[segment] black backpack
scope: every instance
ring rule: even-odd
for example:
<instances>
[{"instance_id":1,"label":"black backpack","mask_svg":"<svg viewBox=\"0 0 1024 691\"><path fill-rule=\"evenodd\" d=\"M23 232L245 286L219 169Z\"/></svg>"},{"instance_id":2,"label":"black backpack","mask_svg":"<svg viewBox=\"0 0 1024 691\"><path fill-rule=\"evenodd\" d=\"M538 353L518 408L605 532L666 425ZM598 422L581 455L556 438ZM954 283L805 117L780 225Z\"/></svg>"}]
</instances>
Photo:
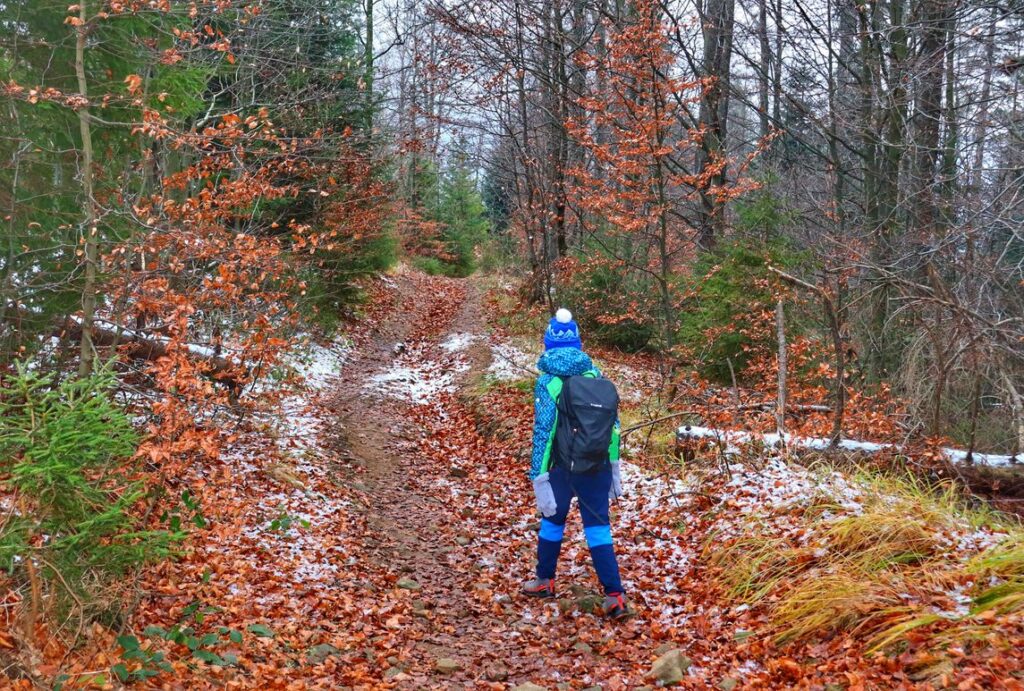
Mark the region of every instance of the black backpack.
<instances>
[{"instance_id":1,"label":"black backpack","mask_svg":"<svg viewBox=\"0 0 1024 691\"><path fill-rule=\"evenodd\" d=\"M562 391L556 400L557 418L554 442L554 462L565 464L572 473L592 473L606 468L610 462L610 448L618 415L619 396L613 383L593 372L563 379Z\"/></svg>"}]
</instances>

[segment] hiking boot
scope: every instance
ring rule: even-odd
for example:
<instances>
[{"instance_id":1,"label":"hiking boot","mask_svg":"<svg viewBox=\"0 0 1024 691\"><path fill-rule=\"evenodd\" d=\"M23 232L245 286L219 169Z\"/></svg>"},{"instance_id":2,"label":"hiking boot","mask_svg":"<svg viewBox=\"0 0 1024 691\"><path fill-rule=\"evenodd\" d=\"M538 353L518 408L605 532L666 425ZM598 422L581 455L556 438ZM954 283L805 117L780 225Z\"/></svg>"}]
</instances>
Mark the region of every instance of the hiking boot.
<instances>
[{"instance_id":1,"label":"hiking boot","mask_svg":"<svg viewBox=\"0 0 1024 691\"><path fill-rule=\"evenodd\" d=\"M537 578L524 584L522 591L526 596L541 598L551 598L555 597L554 586L554 580Z\"/></svg>"},{"instance_id":2,"label":"hiking boot","mask_svg":"<svg viewBox=\"0 0 1024 691\"><path fill-rule=\"evenodd\" d=\"M620 620L629 616L633 613L627 606L623 594L619 593L609 593L605 598L603 602L602 609L603 614L608 617L615 620Z\"/></svg>"}]
</instances>

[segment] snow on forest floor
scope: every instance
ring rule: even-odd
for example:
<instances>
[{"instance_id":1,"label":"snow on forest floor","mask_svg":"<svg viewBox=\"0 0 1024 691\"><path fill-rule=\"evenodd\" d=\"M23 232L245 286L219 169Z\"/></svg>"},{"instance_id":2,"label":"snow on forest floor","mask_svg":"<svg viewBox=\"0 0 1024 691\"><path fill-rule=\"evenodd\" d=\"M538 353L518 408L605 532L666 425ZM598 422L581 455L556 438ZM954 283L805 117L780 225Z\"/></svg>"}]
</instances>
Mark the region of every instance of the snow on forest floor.
<instances>
[{"instance_id":1,"label":"snow on forest floor","mask_svg":"<svg viewBox=\"0 0 1024 691\"><path fill-rule=\"evenodd\" d=\"M539 354L528 353L515 345L504 341L498 341L491 344L491 362L488 369L488 374L498 381L505 382L519 380L536 374L536 364Z\"/></svg>"},{"instance_id":2,"label":"snow on forest floor","mask_svg":"<svg viewBox=\"0 0 1024 691\"><path fill-rule=\"evenodd\" d=\"M456 377L468 367L462 360L456 357L448 357L445 362L426 359L417 345L401 353L388 369L372 376L364 385L364 390L373 395L382 395L414 404L427 404L443 393L450 393L456 391ZM446 349L449 354L454 356L456 349Z\"/></svg>"},{"instance_id":3,"label":"snow on forest floor","mask_svg":"<svg viewBox=\"0 0 1024 691\"><path fill-rule=\"evenodd\" d=\"M903 499L898 494L884 494L884 488L870 485L867 480L856 478L832 469L807 467L786 461L778 457L768 457L759 465L735 463L729 465L730 479L722 484L718 500L720 506L729 509L716 520L716 535L722 540L749 535L751 523L771 522L779 535L793 535L801 545L813 544L815 538L842 517L864 515L866 500L895 504ZM964 559L998 543L1007 533L987 526L973 527L968 521L953 519L951 532L936 533L936 538L946 549ZM825 506L810 528L798 511L789 511L813 505Z\"/></svg>"},{"instance_id":4,"label":"snow on forest floor","mask_svg":"<svg viewBox=\"0 0 1024 691\"><path fill-rule=\"evenodd\" d=\"M552 602L522 602L517 590L532 568L537 520L527 474L532 402L519 383L532 380L536 358L525 345L493 334L448 332L441 326L402 343L385 343L373 365L344 369L347 387L389 438L378 462L400 471L379 477L366 493L338 486L338 450L330 446L338 373L359 354L344 343L310 346L288 364L304 377L307 385L284 397L276 413L258 421L276 442L272 451L260 447L258 435L235 440L216 466L204 470L203 504L218 506L219 519L188 559L197 575L216 563L216 604L252 623L266 621L289 634L279 668L248 672L255 679L295 673L295 679L371 680L370 687L480 687L482 666L499 659L510 683L492 682L491 689L522 681L624 689L642 685L652 661L666 649L679 648L693 661L683 685L693 688L714 688L728 679L745 688L789 688L798 677L820 689L824 684L876 678L878 689L892 680L856 651L802 664L771 644L759 607L725 598L709 569L708 549L755 533L788 540L811 550L827 549L821 538L831 525L869 509L879 488L854 475L787 462L769 449L755 456L734 456L727 467L684 468L659 464L637 453L623 460L624 496L612 505L613 530L625 585L638 617L616 626L586 611L596 587L577 511L571 511L560 568L560 599ZM366 551L375 541L368 521L417 532L418 547L433 554L381 567ZM998 529L951 519L936 540L946 550L965 560L1003 538ZM627 406L645 398L659 375L632 364L613 363L604 370L626 390ZM969 600L968 583L938 583L935 612L948 617L964 616ZM418 564L426 609L414 616L392 579ZM437 677L432 655L443 641L467 661L463 670L445 679ZM307 667L304 647L329 643L345 653L325 667ZM458 305L449 305L442 321L431 296L422 298L420 321L432 324L452 320ZM395 654L383 661L362 652L351 641L386 641ZM402 517L373 502L407 500L411 506L428 505L427 512ZM466 586L453 614L448 582ZM487 418L505 432L485 437ZM442 575L430 576L434 560L440 560ZM486 386L459 388L478 377ZM148 616L161 621L160 603Z\"/></svg>"},{"instance_id":5,"label":"snow on forest floor","mask_svg":"<svg viewBox=\"0 0 1024 691\"><path fill-rule=\"evenodd\" d=\"M318 466L304 462L310 452L317 452L322 438L324 422L322 412L315 404L315 398L335 385L351 351L351 343L340 339L325 344L313 342L293 350L285 360L285 366L295 371L302 381L299 390L284 397L275 411L278 444L287 450L304 472L316 472Z\"/></svg>"},{"instance_id":6,"label":"snow on forest floor","mask_svg":"<svg viewBox=\"0 0 1024 691\"><path fill-rule=\"evenodd\" d=\"M268 477L273 481L266 490L256 493L257 501L245 500L237 504L232 528L213 536L203 547L213 552L238 550L253 555L273 555L265 562L258 560L254 569L264 574L260 579L240 573L228 585L228 596L241 602L252 601L269 608L287 605L295 585L325 584L335 578L346 551L339 537L330 537L351 507L351 501L319 492L326 470L321 459L327 454L322 444L329 420L318 398L333 388L352 348L345 340L329 342L301 342L283 360L278 369L299 378L273 408L256 414L257 423L274 442L274 449L268 449L257 435L235 438L221 455L220 474L230 476L235 486L248 487L267 484Z\"/></svg>"}]
</instances>

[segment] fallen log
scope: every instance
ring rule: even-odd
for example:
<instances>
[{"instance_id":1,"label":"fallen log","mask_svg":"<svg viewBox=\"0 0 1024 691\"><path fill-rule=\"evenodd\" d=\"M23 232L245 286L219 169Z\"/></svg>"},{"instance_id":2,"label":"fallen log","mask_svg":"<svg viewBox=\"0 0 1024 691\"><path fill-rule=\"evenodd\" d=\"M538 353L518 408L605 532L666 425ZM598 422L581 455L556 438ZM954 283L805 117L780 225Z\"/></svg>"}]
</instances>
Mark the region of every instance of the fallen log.
<instances>
[{"instance_id":1,"label":"fallen log","mask_svg":"<svg viewBox=\"0 0 1024 691\"><path fill-rule=\"evenodd\" d=\"M822 450L835 449L872 454L884 451L901 451L902 447L895 444L846 439L841 439L835 445L829 438L803 437L788 434L749 432L742 430L720 429L686 425L677 429L677 442L684 443L691 440L712 440L724 445L724 454L734 454L739 452L737 445L758 441L771 448L783 443L788 447L793 447ZM1024 461L1020 456L974 453L969 456L974 464L995 467L1016 466ZM939 450L948 462L955 464L967 463L968 451L944 447Z\"/></svg>"},{"instance_id":2,"label":"fallen log","mask_svg":"<svg viewBox=\"0 0 1024 691\"><path fill-rule=\"evenodd\" d=\"M623 436L634 431L685 415L699 415L701 411L697 410L682 410L654 419L635 424L620 431ZM722 407L721 410L748 411L755 410L773 410L777 406L773 400L765 402ZM826 405L802 404L787 404L786 410L787 414L798 412L831 412L831 407Z\"/></svg>"},{"instance_id":3,"label":"fallen log","mask_svg":"<svg viewBox=\"0 0 1024 691\"><path fill-rule=\"evenodd\" d=\"M94 322L92 337L94 345L104 347L116 347L123 348L129 357L150 361L154 361L169 355L173 344L169 338L144 335L133 329L102 325ZM176 346L186 349L191 356L204 360L207 365L206 376L233 388L238 385L237 372L246 370L241 364L218 353L211 347L185 343ZM80 341L82 337L82 322L74 317L67 317L55 331L54 335Z\"/></svg>"}]
</instances>

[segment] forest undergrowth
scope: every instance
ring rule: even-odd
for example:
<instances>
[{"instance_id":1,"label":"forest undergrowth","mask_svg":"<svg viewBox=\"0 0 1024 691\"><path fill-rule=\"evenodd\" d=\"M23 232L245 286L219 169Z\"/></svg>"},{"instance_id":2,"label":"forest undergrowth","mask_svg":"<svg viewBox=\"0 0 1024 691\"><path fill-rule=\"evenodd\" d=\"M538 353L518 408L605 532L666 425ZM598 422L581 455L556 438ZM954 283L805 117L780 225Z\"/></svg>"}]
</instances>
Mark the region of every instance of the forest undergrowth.
<instances>
[{"instance_id":1,"label":"forest undergrowth","mask_svg":"<svg viewBox=\"0 0 1024 691\"><path fill-rule=\"evenodd\" d=\"M598 600L583 544L572 540L564 556L560 599L548 605L522 601L517 589L532 567L533 499L525 474L532 412L529 384L538 341L511 334L499 318L480 329L459 330L464 316L501 302L493 281L445 279L404 270L371 286L374 307L341 340L304 346L293 368L306 381L276 405L223 428L224 453L166 482L167 493L181 495L180 534L168 557L134 571L129 581L108 584L107 596L131 603L117 621L65 607L65 619L38 618L32 639L12 614L33 592L31 582L10 589L3 645L7 675L16 686L106 687L137 683L166 687L291 688L505 687L531 682L546 688L630 688L667 682L694 688L885 688L898 687L1017 688L1021 666L1020 530L1010 518L973 506L960 490L866 468L833 457L799 458L774 449L750 447L727 459L711 444L681 458L671 451L674 420L639 429L627 442L626 495L612 510L620 560L636 618L619 626L604 622L594 613ZM654 418L659 373L652 358L599 350L598 362L623 391L625 424ZM667 655L681 655L680 678L663 677L655 662Z\"/></svg>"},{"instance_id":2,"label":"forest undergrowth","mask_svg":"<svg viewBox=\"0 0 1024 691\"><path fill-rule=\"evenodd\" d=\"M539 2L424 0L4 0L0 5L0 676L13 688L644 688L1022 688L1024 578L1019 517L1024 511L1024 256L1021 121L1024 16L1015 3L937 0L801 2L543 0ZM622 393L626 494L613 507L616 541L634 617L615 626L593 614L599 600L581 541L567 542L558 599L537 604L517 595L531 568L538 521L528 476L532 392L543 329L560 308L571 309L585 347Z\"/></svg>"}]
</instances>

